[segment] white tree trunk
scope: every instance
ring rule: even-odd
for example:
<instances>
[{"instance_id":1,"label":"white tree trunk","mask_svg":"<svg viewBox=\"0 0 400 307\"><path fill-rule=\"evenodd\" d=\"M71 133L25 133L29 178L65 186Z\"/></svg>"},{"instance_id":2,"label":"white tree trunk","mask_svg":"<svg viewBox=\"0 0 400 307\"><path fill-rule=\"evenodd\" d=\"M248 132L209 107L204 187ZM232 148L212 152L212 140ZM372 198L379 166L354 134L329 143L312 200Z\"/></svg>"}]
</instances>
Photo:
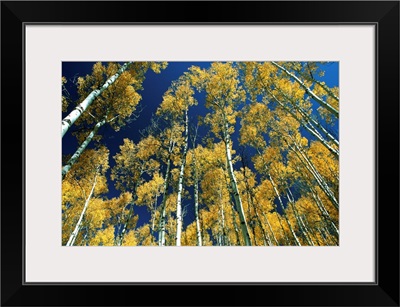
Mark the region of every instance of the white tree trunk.
<instances>
[{"instance_id":1,"label":"white tree trunk","mask_svg":"<svg viewBox=\"0 0 400 307\"><path fill-rule=\"evenodd\" d=\"M300 218L302 222L302 223L307 230L310 235L310 237L312 237L314 243L315 240L314 246L315 244L320 246L321 244L317 236L316 235L314 230L312 226L311 228L305 216L303 215L301 215Z\"/></svg>"},{"instance_id":2,"label":"white tree trunk","mask_svg":"<svg viewBox=\"0 0 400 307\"><path fill-rule=\"evenodd\" d=\"M192 168L194 171L194 205L196 228L197 246L202 246L202 235L200 222L199 209L199 176L197 166L196 154L195 152L197 133L197 127L193 136L192 135L193 149L193 155Z\"/></svg>"},{"instance_id":3,"label":"white tree trunk","mask_svg":"<svg viewBox=\"0 0 400 307\"><path fill-rule=\"evenodd\" d=\"M294 238L297 245L300 246L301 246L301 244L296 234L295 233L290 221L285 212L285 209L282 200L275 184L270 174L268 173L269 178L274 190L277 197L283 213L282 213L287 223L291 233Z\"/></svg>"},{"instance_id":4,"label":"white tree trunk","mask_svg":"<svg viewBox=\"0 0 400 307\"><path fill-rule=\"evenodd\" d=\"M264 217L265 221L266 219L267 225L268 226L270 233L271 231L272 238L274 239L275 243L275 245L279 246L279 243L277 239L270 223L268 218L262 210L262 213ZM272 246L272 241L271 244Z\"/></svg>"},{"instance_id":5,"label":"white tree trunk","mask_svg":"<svg viewBox=\"0 0 400 307\"><path fill-rule=\"evenodd\" d=\"M171 160L169 155L169 157L167 163L167 167L165 177L164 187L163 198L161 206L161 210L159 226L160 230L159 231L158 245L160 246L164 246L165 244L166 221L166 201L168 192L170 177ZM170 156L172 152L174 147L174 144L172 140L170 140L169 151L168 151Z\"/></svg>"},{"instance_id":6,"label":"white tree trunk","mask_svg":"<svg viewBox=\"0 0 400 307\"><path fill-rule=\"evenodd\" d=\"M158 245L160 246L164 246L165 245L165 241L166 221L166 204L167 192L169 185L170 164L170 159L167 164L166 176L165 177L164 189L163 198L161 206L160 225L159 229L160 228L158 241Z\"/></svg>"},{"instance_id":7,"label":"white tree trunk","mask_svg":"<svg viewBox=\"0 0 400 307\"><path fill-rule=\"evenodd\" d=\"M259 216L258 210L256 206L252 200L251 199L251 203L254 209L255 215L258 223L263 235L265 243L272 247L272 242L270 237L269 236L268 232L265 230L263 225L261 221L260 214Z\"/></svg>"},{"instance_id":8,"label":"white tree trunk","mask_svg":"<svg viewBox=\"0 0 400 307\"><path fill-rule=\"evenodd\" d=\"M337 119L339 116L339 111L326 102L321 98L319 97L299 79L295 75L291 73L283 67L278 64L277 63L272 61L271 63L283 71L289 76L295 80L300 86L304 88L309 95L323 107L333 114Z\"/></svg>"},{"instance_id":9,"label":"white tree trunk","mask_svg":"<svg viewBox=\"0 0 400 307\"><path fill-rule=\"evenodd\" d=\"M106 123L106 119L105 119L100 122L97 123L94 128L90 133L85 140L72 156L67 163L62 169L62 178L63 180L65 176L86 148L87 146L96 134L100 127L104 125Z\"/></svg>"},{"instance_id":10,"label":"white tree trunk","mask_svg":"<svg viewBox=\"0 0 400 307\"><path fill-rule=\"evenodd\" d=\"M337 101L339 101L339 97L334 94L326 85L321 82L317 80L313 79L314 83L315 82L323 88L328 94L330 96Z\"/></svg>"},{"instance_id":11,"label":"white tree trunk","mask_svg":"<svg viewBox=\"0 0 400 307\"><path fill-rule=\"evenodd\" d=\"M336 145L339 146L339 141L327 130L317 121L307 114L308 113L297 105L295 105L296 110L305 118L306 118L308 122L310 125L314 125L322 131L328 138L331 141Z\"/></svg>"},{"instance_id":12,"label":"white tree trunk","mask_svg":"<svg viewBox=\"0 0 400 307\"><path fill-rule=\"evenodd\" d=\"M194 189L195 215L196 226L197 242L197 246L202 246L202 240L200 223L199 212L199 186L198 179L197 170L195 170L195 178Z\"/></svg>"},{"instance_id":13,"label":"white tree trunk","mask_svg":"<svg viewBox=\"0 0 400 307\"><path fill-rule=\"evenodd\" d=\"M184 130L185 135L183 153L178 182L177 201L177 213L176 211L177 219L176 242L176 246L180 246L181 244L182 227L183 223L182 208L182 198L183 182L184 172L186 164L186 160L188 145L188 113L186 109L185 116L185 132Z\"/></svg>"},{"instance_id":14,"label":"white tree trunk","mask_svg":"<svg viewBox=\"0 0 400 307\"><path fill-rule=\"evenodd\" d=\"M154 202L154 204L150 210L151 212L151 227L152 241L152 245L155 245L154 239L155 237L155 223L157 208L157 202L158 196L156 196Z\"/></svg>"},{"instance_id":15,"label":"white tree trunk","mask_svg":"<svg viewBox=\"0 0 400 307\"><path fill-rule=\"evenodd\" d=\"M253 192L249 185L246 174L244 161L242 156L243 172L244 180L246 187L247 196L248 198L249 208L250 210L250 205L253 207L256 218L260 228L263 234L265 245L267 245L272 246L272 242L268 234L264 229L263 224L261 221L260 216L259 216L257 207L254 201L254 197ZM253 229L253 235L255 241L256 237L254 231L254 226Z\"/></svg>"},{"instance_id":16,"label":"white tree trunk","mask_svg":"<svg viewBox=\"0 0 400 307\"><path fill-rule=\"evenodd\" d=\"M241 199L237 184L236 176L235 175L232 161L232 157L230 149L230 137L228 133L228 125L225 119L225 132L224 130L225 145L227 160L228 167L228 171L230 178L231 186L235 202L237 212L238 212L240 220L242 233L244 240L246 246L251 246L251 242L247 224L243 208L242 200Z\"/></svg>"},{"instance_id":17,"label":"white tree trunk","mask_svg":"<svg viewBox=\"0 0 400 307\"><path fill-rule=\"evenodd\" d=\"M221 200L222 196L220 191L220 211L219 209L220 215L219 223L220 225L220 235L222 239L221 241L221 245L226 246L227 244L226 240L225 223L225 216L224 211L223 204Z\"/></svg>"},{"instance_id":18,"label":"white tree trunk","mask_svg":"<svg viewBox=\"0 0 400 307\"><path fill-rule=\"evenodd\" d=\"M89 202L92 196L96 185L97 179L97 173L96 173L92 187L92 188L85 202L84 207L79 218L75 228L73 232L72 232L66 245L66 246L70 246L74 245L74 243L77 237L80 230L82 221L85 213L87 209Z\"/></svg>"},{"instance_id":19,"label":"white tree trunk","mask_svg":"<svg viewBox=\"0 0 400 307\"><path fill-rule=\"evenodd\" d=\"M302 234L306 241L307 241L308 245L313 246L314 244L299 216L298 212L294 203L294 199L292 194L289 188L288 187L288 191L289 193L286 194L287 198L292 209L297 223Z\"/></svg>"},{"instance_id":20,"label":"white tree trunk","mask_svg":"<svg viewBox=\"0 0 400 307\"><path fill-rule=\"evenodd\" d=\"M307 121L303 119L297 117L293 111L292 111L287 107L272 94L272 95L278 104L286 111L291 114L293 118L297 120L303 127L313 135L329 150L334 154L337 156L339 155L339 151L331 146L329 144L323 137L320 133L314 126L310 120L309 116L306 116L306 114L302 114L303 117L306 117ZM325 134L338 145L338 143L334 137L330 134L319 124L318 125Z\"/></svg>"},{"instance_id":21,"label":"white tree trunk","mask_svg":"<svg viewBox=\"0 0 400 307\"><path fill-rule=\"evenodd\" d=\"M282 221L281 215L277 212L276 206L275 204L275 208L277 215L278 221L280 225L282 232L282 234L285 240L287 246L291 245L291 243L289 239L283 226Z\"/></svg>"},{"instance_id":22,"label":"white tree trunk","mask_svg":"<svg viewBox=\"0 0 400 307\"><path fill-rule=\"evenodd\" d=\"M333 205L334 205L336 209L339 209L339 204L336 198L328 185L323 177L322 177L308 158L303 152L300 147L296 144L295 140L292 141L294 141L294 145L297 150L295 150L291 147L289 147L298 157L303 164L316 180L318 184L320 187L331 201Z\"/></svg>"},{"instance_id":23,"label":"white tree trunk","mask_svg":"<svg viewBox=\"0 0 400 307\"><path fill-rule=\"evenodd\" d=\"M279 245L279 244L278 240L277 240L271 225L267 216L262 208L260 208L260 211L266 222L269 230L275 242L275 245ZM257 207L257 202L259 205L259 202L254 194L255 203L254 201L254 206ZM273 245L271 239L270 241L270 245ZM268 237L269 239L269 236Z\"/></svg>"},{"instance_id":24,"label":"white tree trunk","mask_svg":"<svg viewBox=\"0 0 400 307\"><path fill-rule=\"evenodd\" d=\"M298 118L292 110L291 110L280 101L277 98L268 88L263 81L260 77L260 80L263 85L265 89L275 100L278 104L288 112L301 124L311 133L315 136L332 152L337 155L340 153L335 149L329 145L329 144L316 128L313 126L315 126L323 132L329 140L333 142L335 145L339 146L339 141L317 121L310 116L306 111L301 108L298 104L294 103L292 105L301 115L303 119ZM290 97L287 96L284 92L280 91L283 96L290 101Z\"/></svg>"},{"instance_id":25,"label":"white tree trunk","mask_svg":"<svg viewBox=\"0 0 400 307\"><path fill-rule=\"evenodd\" d=\"M98 89L94 90L68 115L62 120L62 138L68 130L80 116L103 91L107 89L110 85L114 83L123 72L130 66L132 62L128 62L121 66L117 73L112 76Z\"/></svg>"},{"instance_id":26,"label":"white tree trunk","mask_svg":"<svg viewBox=\"0 0 400 307\"><path fill-rule=\"evenodd\" d=\"M312 190L312 196L314 199L318 209L320 210L321 214L324 219L327 226L332 227L332 228L336 233L338 237L339 235L339 230L331 218L329 213L326 209L320 198L317 194L316 191Z\"/></svg>"}]
</instances>

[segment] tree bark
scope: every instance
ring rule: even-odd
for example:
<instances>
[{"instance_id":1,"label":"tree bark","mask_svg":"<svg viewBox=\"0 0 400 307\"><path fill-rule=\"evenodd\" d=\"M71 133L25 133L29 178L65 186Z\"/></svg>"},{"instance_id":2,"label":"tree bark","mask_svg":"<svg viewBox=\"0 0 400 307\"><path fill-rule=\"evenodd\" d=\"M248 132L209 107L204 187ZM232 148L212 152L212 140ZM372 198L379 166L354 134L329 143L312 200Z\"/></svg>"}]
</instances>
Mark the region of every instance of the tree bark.
<instances>
[{"instance_id":1,"label":"tree bark","mask_svg":"<svg viewBox=\"0 0 400 307\"><path fill-rule=\"evenodd\" d=\"M183 222L182 209L182 198L183 182L184 172L186 164L186 160L188 145L188 113L186 109L185 114L185 135L183 153L178 182L177 201L177 209L176 213L177 217L176 242L176 246L180 246L181 244L182 226Z\"/></svg>"},{"instance_id":2,"label":"tree bark","mask_svg":"<svg viewBox=\"0 0 400 307\"><path fill-rule=\"evenodd\" d=\"M195 216L196 226L197 242L197 246L202 246L202 239L200 222L199 211L199 183L197 171L195 168L195 174L194 193L194 202Z\"/></svg>"},{"instance_id":3,"label":"tree bark","mask_svg":"<svg viewBox=\"0 0 400 307\"><path fill-rule=\"evenodd\" d=\"M294 237L295 241L298 246L301 246L301 244L296 234L295 233L290 221L285 212L285 209L282 200L275 184L269 172L268 175L268 176L273 187L275 193L278 198L279 203L283 212L284 213L282 213L293 237Z\"/></svg>"},{"instance_id":4,"label":"tree bark","mask_svg":"<svg viewBox=\"0 0 400 307\"><path fill-rule=\"evenodd\" d=\"M159 226L160 230L159 232L158 245L161 246L165 246L165 242L166 222L166 201L170 182L170 179L171 157L170 156L174 147L174 143L171 139L170 142L168 153L169 155L167 163L164 186L163 198L161 206L161 212Z\"/></svg>"},{"instance_id":5,"label":"tree bark","mask_svg":"<svg viewBox=\"0 0 400 307\"><path fill-rule=\"evenodd\" d=\"M307 232L307 231L299 216L298 212L294 203L294 199L292 194L289 188L288 189L287 198L292 209L294 216L304 238L307 242L308 245L314 246L314 243L313 243L311 238ZM290 193L291 195L288 194Z\"/></svg>"},{"instance_id":6,"label":"tree bark","mask_svg":"<svg viewBox=\"0 0 400 307\"><path fill-rule=\"evenodd\" d=\"M259 79L265 89L278 104L288 112L306 129L320 140L327 148L329 150L335 154L335 155L339 155L339 151L331 146L314 126L315 126L331 141L337 146L339 146L339 141L317 121L307 114L307 112L301 108L298 104L294 103L291 104L301 115L303 119L298 118L292 110L291 110L280 101L277 98L268 88L264 81L259 76ZM290 101L290 99L285 93L280 90L280 92L284 97Z\"/></svg>"},{"instance_id":7,"label":"tree bark","mask_svg":"<svg viewBox=\"0 0 400 307\"><path fill-rule=\"evenodd\" d=\"M321 189L322 189L327 196L335 207L337 209L339 209L339 204L335 196L328 185L323 177L322 177L308 158L303 152L300 147L296 144L295 140L293 140L293 143L295 147L295 149L292 147L287 143L290 149L296 154L299 159L310 173L311 173L316 180Z\"/></svg>"},{"instance_id":8,"label":"tree bark","mask_svg":"<svg viewBox=\"0 0 400 307\"><path fill-rule=\"evenodd\" d=\"M242 233L244 241L246 246L251 246L251 242L247 224L244 213L242 201L239 192L237 184L236 175L235 177L233 166L231 153L229 145L230 145L230 138L228 132L228 125L225 119L225 129L224 133L225 147L227 159L228 167L228 172L230 177L231 185L235 202L237 212L238 212L240 220Z\"/></svg>"},{"instance_id":9,"label":"tree bark","mask_svg":"<svg viewBox=\"0 0 400 307\"><path fill-rule=\"evenodd\" d=\"M62 180L80 156L83 152L101 127L106 123L106 119L102 120L102 121L97 123L94 128L86 138L85 140L72 156L67 163L62 169Z\"/></svg>"},{"instance_id":10,"label":"tree bark","mask_svg":"<svg viewBox=\"0 0 400 307\"><path fill-rule=\"evenodd\" d=\"M88 207L88 205L92 196L93 195L97 180L97 172L96 172L92 187L90 192L85 202L84 207L79 218L74 230L71 234L67 243L66 246L73 246L80 230L82 221L86 211Z\"/></svg>"},{"instance_id":11,"label":"tree bark","mask_svg":"<svg viewBox=\"0 0 400 307\"><path fill-rule=\"evenodd\" d=\"M243 156L242 157L243 173L244 181L246 186L246 190L248 198L249 208L250 210L250 205L253 207L255 216L256 216L257 221L264 237L264 241L270 246L272 245L271 239L269 237L268 233L265 231L259 215L258 212L257 206L255 204L254 200L254 196L248 182L245 169L245 162ZM253 226L253 233L254 239L256 238L254 228Z\"/></svg>"},{"instance_id":12,"label":"tree bark","mask_svg":"<svg viewBox=\"0 0 400 307\"><path fill-rule=\"evenodd\" d=\"M270 62L275 66L280 69L284 72L290 77L294 79L300 86L304 88L309 95L323 107L329 111L331 113L337 118L339 117L339 111L326 102L321 98L319 97L298 78L298 77L291 73L286 69L275 62Z\"/></svg>"},{"instance_id":13,"label":"tree bark","mask_svg":"<svg viewBox=\"0 0 400 307\"><path fill-rule=\"evenodd\" d=\"M338 141L317 122L309 117L305 112L300 111L300 110L301 109L296 106L295 105L295 109L300 112L303 118L303 119L298 117L295 113L286 106L280 101L271 93L270 93L277 103L295 119L308 131L313 135L330 151L337 156L339 155L339 151L331 146L314 126L312 122L312 121L327 135L329 139L335 143L337 145L338 145Z\"/></svg>"},{"instance_id":14,"label":"tree bark","mask_svg":"<svg viewBox=\"0 0 400 307\"><path fill-rule=\"evenodd\" d=\"M80 116L92 103L99 95L117 80L120 75L130 66L132 62L128 62L121 66L117 73L112 76L98 89L94 90L68 115L62 120L62 138L68 130Z\"/></svg>"}]
</instances>

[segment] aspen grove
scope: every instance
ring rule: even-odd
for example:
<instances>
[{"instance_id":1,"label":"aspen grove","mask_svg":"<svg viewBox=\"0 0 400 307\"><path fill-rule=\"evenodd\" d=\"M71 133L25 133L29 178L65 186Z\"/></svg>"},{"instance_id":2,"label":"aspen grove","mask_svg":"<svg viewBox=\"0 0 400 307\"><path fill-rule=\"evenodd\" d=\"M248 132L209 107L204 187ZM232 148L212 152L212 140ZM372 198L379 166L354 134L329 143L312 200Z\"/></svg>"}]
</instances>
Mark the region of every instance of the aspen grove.
<instances>
[{"instance_id":1,"label":"aspen grove","mask_svg":"<svg viewBox=\"0 0 400 307\"><path fill-rule=\"evenodd\" d=\"M208 62L201 65L188 62L185 70L177 72L172 70L174 62L105 62L91 63L91 71L81 75L79 69L73 77L62 77L62 127L63 153L61 169L62 183L62 245L71 246L339 246L339 99L338 76L336 62L271 62ZM160 80L177 76L170 80L159 97L155 95L146 100L142 97L157 90L146 83L147 79Z\"/></svg>"}]
</instances>

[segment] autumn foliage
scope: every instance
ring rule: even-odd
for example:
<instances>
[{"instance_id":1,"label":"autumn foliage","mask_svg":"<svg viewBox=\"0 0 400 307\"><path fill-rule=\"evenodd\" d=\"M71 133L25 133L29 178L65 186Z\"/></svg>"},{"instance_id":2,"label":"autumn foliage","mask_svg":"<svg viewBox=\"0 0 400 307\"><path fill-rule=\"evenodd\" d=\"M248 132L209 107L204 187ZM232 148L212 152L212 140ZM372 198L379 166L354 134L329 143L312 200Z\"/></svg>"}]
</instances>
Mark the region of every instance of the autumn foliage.
<instances>
[{"instance_id":1,"label":"autumn foliage","mask_svg":"<svg viewBox=\"0 0 400 307\"><path fill-rule=\"evenodd\" d=\"M214 62L207 68L192 66L171 84L157 103L157 110L144 130L135 131L139 138L125 138L113 156L103 140L99 124L106 125L116 134L126 125L141 120L140 108L141 92L148 90L143 84L149 68L161 76L169 63L147 62L132 62L80 115L74 124L74 131L67 131L76 138L78 144L87 144L78 148L76 158L64 157L62 189L62 245L94 246L240 246L316 246L339 245L339 142L338 138L339 88L327 84L324 68L332 64L327 62ZM66 78L62 78L62 108L65 113L72 104L78 105L119 71L121 65L117 63L95 63L91 74L76 79L77 100L73 101L65 95ZM110 197L108 193L111 185L119 192L118 196Z\"/></svg>"}]
</instances>

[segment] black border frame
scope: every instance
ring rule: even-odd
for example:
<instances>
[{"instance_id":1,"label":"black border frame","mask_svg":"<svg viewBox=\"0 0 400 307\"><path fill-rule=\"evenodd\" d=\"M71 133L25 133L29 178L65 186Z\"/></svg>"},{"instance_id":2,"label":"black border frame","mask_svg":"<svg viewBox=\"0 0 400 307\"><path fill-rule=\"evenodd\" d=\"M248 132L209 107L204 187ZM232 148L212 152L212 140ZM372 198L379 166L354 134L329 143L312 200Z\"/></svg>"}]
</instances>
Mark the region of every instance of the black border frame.
<instances>
[{"instance_id":1,"label":"black border frame","mask_svg":"<svg viewBox=\"0 0 400 307\"><path fill-rule=\"evenodd\" d=\"M1 1L1 203L1 306L8 306L325 306L399 306L399 50L399 1L198 1L86 1ZM23 214L25 185L24 172L24 146L25 142L24 123L24 26L29 23L56 24L84 23L97 24L102 23L203 24L207 23L222 24L374 24L376 31L376 86L376 168L377 282L362 284L285 284L240 283L224 284L215 283L121 284L27 284L23 282L24 220Z\"/></svg>"}]
</instances>

